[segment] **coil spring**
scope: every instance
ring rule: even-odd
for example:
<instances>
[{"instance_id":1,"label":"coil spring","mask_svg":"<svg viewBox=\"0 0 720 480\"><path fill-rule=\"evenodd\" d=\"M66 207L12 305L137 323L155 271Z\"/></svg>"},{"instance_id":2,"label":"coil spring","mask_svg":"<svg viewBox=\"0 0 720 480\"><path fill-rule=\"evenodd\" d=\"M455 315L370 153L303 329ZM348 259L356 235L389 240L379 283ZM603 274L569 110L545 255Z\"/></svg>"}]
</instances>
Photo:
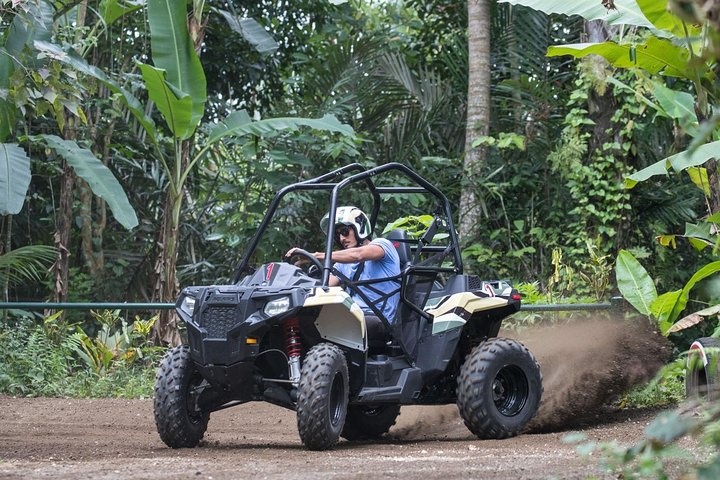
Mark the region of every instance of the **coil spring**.
<instances>
[{"instance_id":1,"label":"coil spring","mask_svg":"<svg viewBox=\"0 0 720 480\"><path fill-rule=\"evenodd\" d=\"M284 324L286 353L288 357L299 357L301 354L302 346L300 336L300 322L298 317L293 317L286 320Z\"/></svg>"}]
</instances>

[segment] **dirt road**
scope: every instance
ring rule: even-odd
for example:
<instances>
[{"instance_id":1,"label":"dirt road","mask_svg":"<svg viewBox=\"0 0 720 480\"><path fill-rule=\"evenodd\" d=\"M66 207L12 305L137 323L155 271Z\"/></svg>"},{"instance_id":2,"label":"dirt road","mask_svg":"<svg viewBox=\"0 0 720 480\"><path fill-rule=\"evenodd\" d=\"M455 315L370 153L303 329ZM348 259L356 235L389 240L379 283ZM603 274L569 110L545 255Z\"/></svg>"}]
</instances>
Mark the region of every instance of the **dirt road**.
<instances>
[{"instance_id":1,"label":"dirt road","mask_svg":"<svg viewBox=\"0 0 720 480\"><path fill-rule=\"evenodd\" d=\"M543 371L545 391L542 405L529 433L503 441L479 441L466 430L454 406L434 407L404 407L388 438L378 443L350 443L343 441L331 452L309 452L300 445L294 412L262 403L253 403L213 413L201 448L173 450L162 444L155 430L151 400L103 400L25 399L0 397L0 479L38 478L147 479L219 479L260 478L297 479L354 478L453 479L457 478L524 479L557 479L616 478L597 469L597 459L587 459L576 454L576 446L562 442L569 431L582 431L589 441L617 441L628 446L639 439L654 416L651 412L613 412L605 407L609 400L629 386L650 378L668 356L665 341L637 323L594 320L529 331L521 338L536 355Z\"/></svg>"},{"instance_id":2,"label":"dirt road","mask_svg":"<svg viewBox=\"0 0 720 480\"><path fill-rule=\"evenodd\" d=\"M151 400L105 400L21 399L0 397L0 479L38 478L147 479L323 478L493 478L497 479L584 478L593 475L611 478L598 472L595 461L582 458L574 452L577 447L561 442L566 433L528 434L504 441L480 441L470 435L459 418L454 407L404 407L397 424L383 443L351 443L343 441L331 452L311 452L302 448L297 434L294 413L268 404L255 403L214 413L202 446L194 449L172 450L163 445L155 431ZM592 440L629 442L641 438L643 429L653 416L648 412L610 414L604 417L603 424L580 429Z\"/></svg>"}]
</instances>

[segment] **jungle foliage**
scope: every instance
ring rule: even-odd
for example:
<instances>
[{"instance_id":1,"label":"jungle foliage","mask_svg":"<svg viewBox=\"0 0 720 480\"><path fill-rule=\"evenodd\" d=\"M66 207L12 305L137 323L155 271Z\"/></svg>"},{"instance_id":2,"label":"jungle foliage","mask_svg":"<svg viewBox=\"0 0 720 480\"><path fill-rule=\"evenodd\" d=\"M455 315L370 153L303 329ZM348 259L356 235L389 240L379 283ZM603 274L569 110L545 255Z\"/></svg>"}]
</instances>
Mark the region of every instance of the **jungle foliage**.
<instances>
[{"instance_id":1,"label":"jungle foliage","mask_svg":"<svg viewBox=\"0 0 720 480\"><path fill-rule=\"evenodd\" d=\"M5 29L5 51L25 66L4 77L12 154L32 163L32 179L19 211L3 220L3 253L28 244L55 244L68 258L67 298L78 300L149 300L157 297L158 260L171 243L161 240L176 228L178 285L226 280L274 192L287 183L355 160L370 166L396 160L407 163L438 184L456 204L463 188L475 188L484 218L478 238L464 238L466 269L482 276L538 283L552 301L568 297L607 299L614 287L596 261L625 248L654 259L652 274L670 287L678 286L701 260L688 257L685 273L662 247L646 240L659 232L675 232L702 211L703 199L683 178L658 188L641 184L629 193L621 184L628 175L657 161L658 152L671 152L678 141L675 119L647 107L651 80L640 74L545 56L548 46L581 40L585 28L582 21L566 20L526 8L493 2L492 75L493 120L489 135L472 143L489 149L488 163L479 177L460 182L464 141L464 115L467 78L466 9L451 2L314 2L237 4L232 2L190 2L186 46L176 48L188 58L188 69L174 72L151 47L169 28L150 9L146 14L143 2L69 2L64 9L42 2L3 2L3 25L46 26L44 36L15 47L14 28ZM94 181L73 183L69 195L70 228L67 243L58 243L61 182L74 160L77 165L101 164L125 194L139 225L128 231L120 227L133 225L106 212L114 195L93 196ZM318 230L316 205L303 197L294 203L287 234L269 238L279 245L301 243ZM63 281L55 279L8 289L8 299L46 299ZM199 94L181 95L184 75L203 75L208 99ZM258 120L268 125L218 135L223 121L249 125ZM398 207L395 218L430 213L420 204ZM303 119L320 119L329 114L338 121L334 130L318 123L300 128ZM612 114L602 111L599 97L613 97ZM601 127L610 134L600 143L596 133ZM352 136L336 132L344 124ZM72 24L82 14L84 27ZM179 100L165 104L159 95Z\"/></svg>"},{"instance_id":2,"label":"jungle foliage","mask_svg":"<svg viewBox=\"0 0 720 480\"><path fill-rule=\"evenodd\" d=\"M284 185L353 162L371 166L399 160L433 181L457 206L463 189L472 189L483 219L476 236L463 238L465 269L486 278L505 278L520 284L528 302L602 301L619 291L644 315L651 316L675 344L678 359L691 338L717 333L717 226L720 198L715 156L720 142L717 103L718 17L694 1L505 0L491 3L491 121L488 135L471 140L472 148L487 149L485 166L470 178L463 174L468 77L466 4L444 0L383 2L307 0L292 1L44 0L0 0L0 287L3 300L171 301L179 286L227 281L274 193ZM124 320L115 312L90 316L4 317L0 326L1 392L38 395L149 394L147 371L166 332L157 330L151 342L149 319ZM280 251L321 238L318 221L324 213L314 199L299 195L281 209L281 228L268 231L264 252ZM376 231L400 221L419 233L429 212L425 203L394 204ZM666 378L679 378L682 367L665 369Z\"/></svg>"}]
</instances>

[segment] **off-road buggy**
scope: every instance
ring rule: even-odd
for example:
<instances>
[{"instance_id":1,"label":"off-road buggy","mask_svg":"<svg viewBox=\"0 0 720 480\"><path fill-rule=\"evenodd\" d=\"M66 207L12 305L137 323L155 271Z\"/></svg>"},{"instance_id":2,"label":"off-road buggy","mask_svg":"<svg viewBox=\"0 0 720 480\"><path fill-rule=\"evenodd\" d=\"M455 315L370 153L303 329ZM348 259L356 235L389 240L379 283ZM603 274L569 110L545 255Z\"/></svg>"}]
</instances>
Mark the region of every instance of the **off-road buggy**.
<instances>
[{"instance_id":1,"label":"off-road buggy","mask_svg":"<svg viewBox=\"0 0 720 480\"><path fill-rule=\"evenodd\" d=\"M392 163L369 169L354 163L318 177L284 187L275 196L228 285L185 287L177 301L177 312L186 325L188 344L171 348L160 365L155 385L154 414L159 437L171 448L194 447L203 439L211 412L252 401L265 401L296 411L299 436L306 447L313 450L329 449L342 437L348 440L371 439L384 435L395 422L402 404L438 405L456 403L467 428L481 439L501 439L519 434L536 412L543 392L540 369L533 355L517 340L496 338L503 319L519 310L521 295L506 281L484 281L477 277L463 274L461 254L448 200L439 190L404 164ZM343 276L330 261L333 244L333 228L327 229L324 264L303 249L297 253L308 260L309 268L297 261L267 262L254 269L249 265L284 197L291 193L324 191L328 197L329 225L334 225L338 198L351 187L368 190L370 221L374 228L382 206L391 199L396 206L398 198L422 196L433 205L433 220L423 234L414 237L397 228L387 235L399 253L401 273L392 278L398 289L383 293L383 301L397 293L400 297L396 318L384 318L381 304L369 302L363 290L384 279L358 281ZM378 317L365 315L347 292L357 291ZM328 287L331 274L340 278L344 286Z\"/></svg>"}]
</instances>

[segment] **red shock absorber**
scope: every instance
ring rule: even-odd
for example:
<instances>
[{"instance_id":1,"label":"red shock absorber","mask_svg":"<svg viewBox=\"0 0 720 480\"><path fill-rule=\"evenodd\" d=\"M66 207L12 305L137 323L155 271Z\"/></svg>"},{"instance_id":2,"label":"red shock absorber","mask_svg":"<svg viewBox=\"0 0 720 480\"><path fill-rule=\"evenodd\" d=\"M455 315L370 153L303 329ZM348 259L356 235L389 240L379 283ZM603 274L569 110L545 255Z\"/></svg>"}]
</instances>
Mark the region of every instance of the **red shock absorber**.
<instances>
[{"instance_id":1,"label":"red shock absorber","mask_svg":"<svg viewBox=\"0 0 720 480\"><path fill-rule=\"evenodd\" d=\"M300 321L298 317L291 317L284 321L285 342L286 352L288 358L289 374L289 378L292 383L296 385L299 383L300 375L300 359L302 347L300 336Z\"/></svg>"}]
</instances>

